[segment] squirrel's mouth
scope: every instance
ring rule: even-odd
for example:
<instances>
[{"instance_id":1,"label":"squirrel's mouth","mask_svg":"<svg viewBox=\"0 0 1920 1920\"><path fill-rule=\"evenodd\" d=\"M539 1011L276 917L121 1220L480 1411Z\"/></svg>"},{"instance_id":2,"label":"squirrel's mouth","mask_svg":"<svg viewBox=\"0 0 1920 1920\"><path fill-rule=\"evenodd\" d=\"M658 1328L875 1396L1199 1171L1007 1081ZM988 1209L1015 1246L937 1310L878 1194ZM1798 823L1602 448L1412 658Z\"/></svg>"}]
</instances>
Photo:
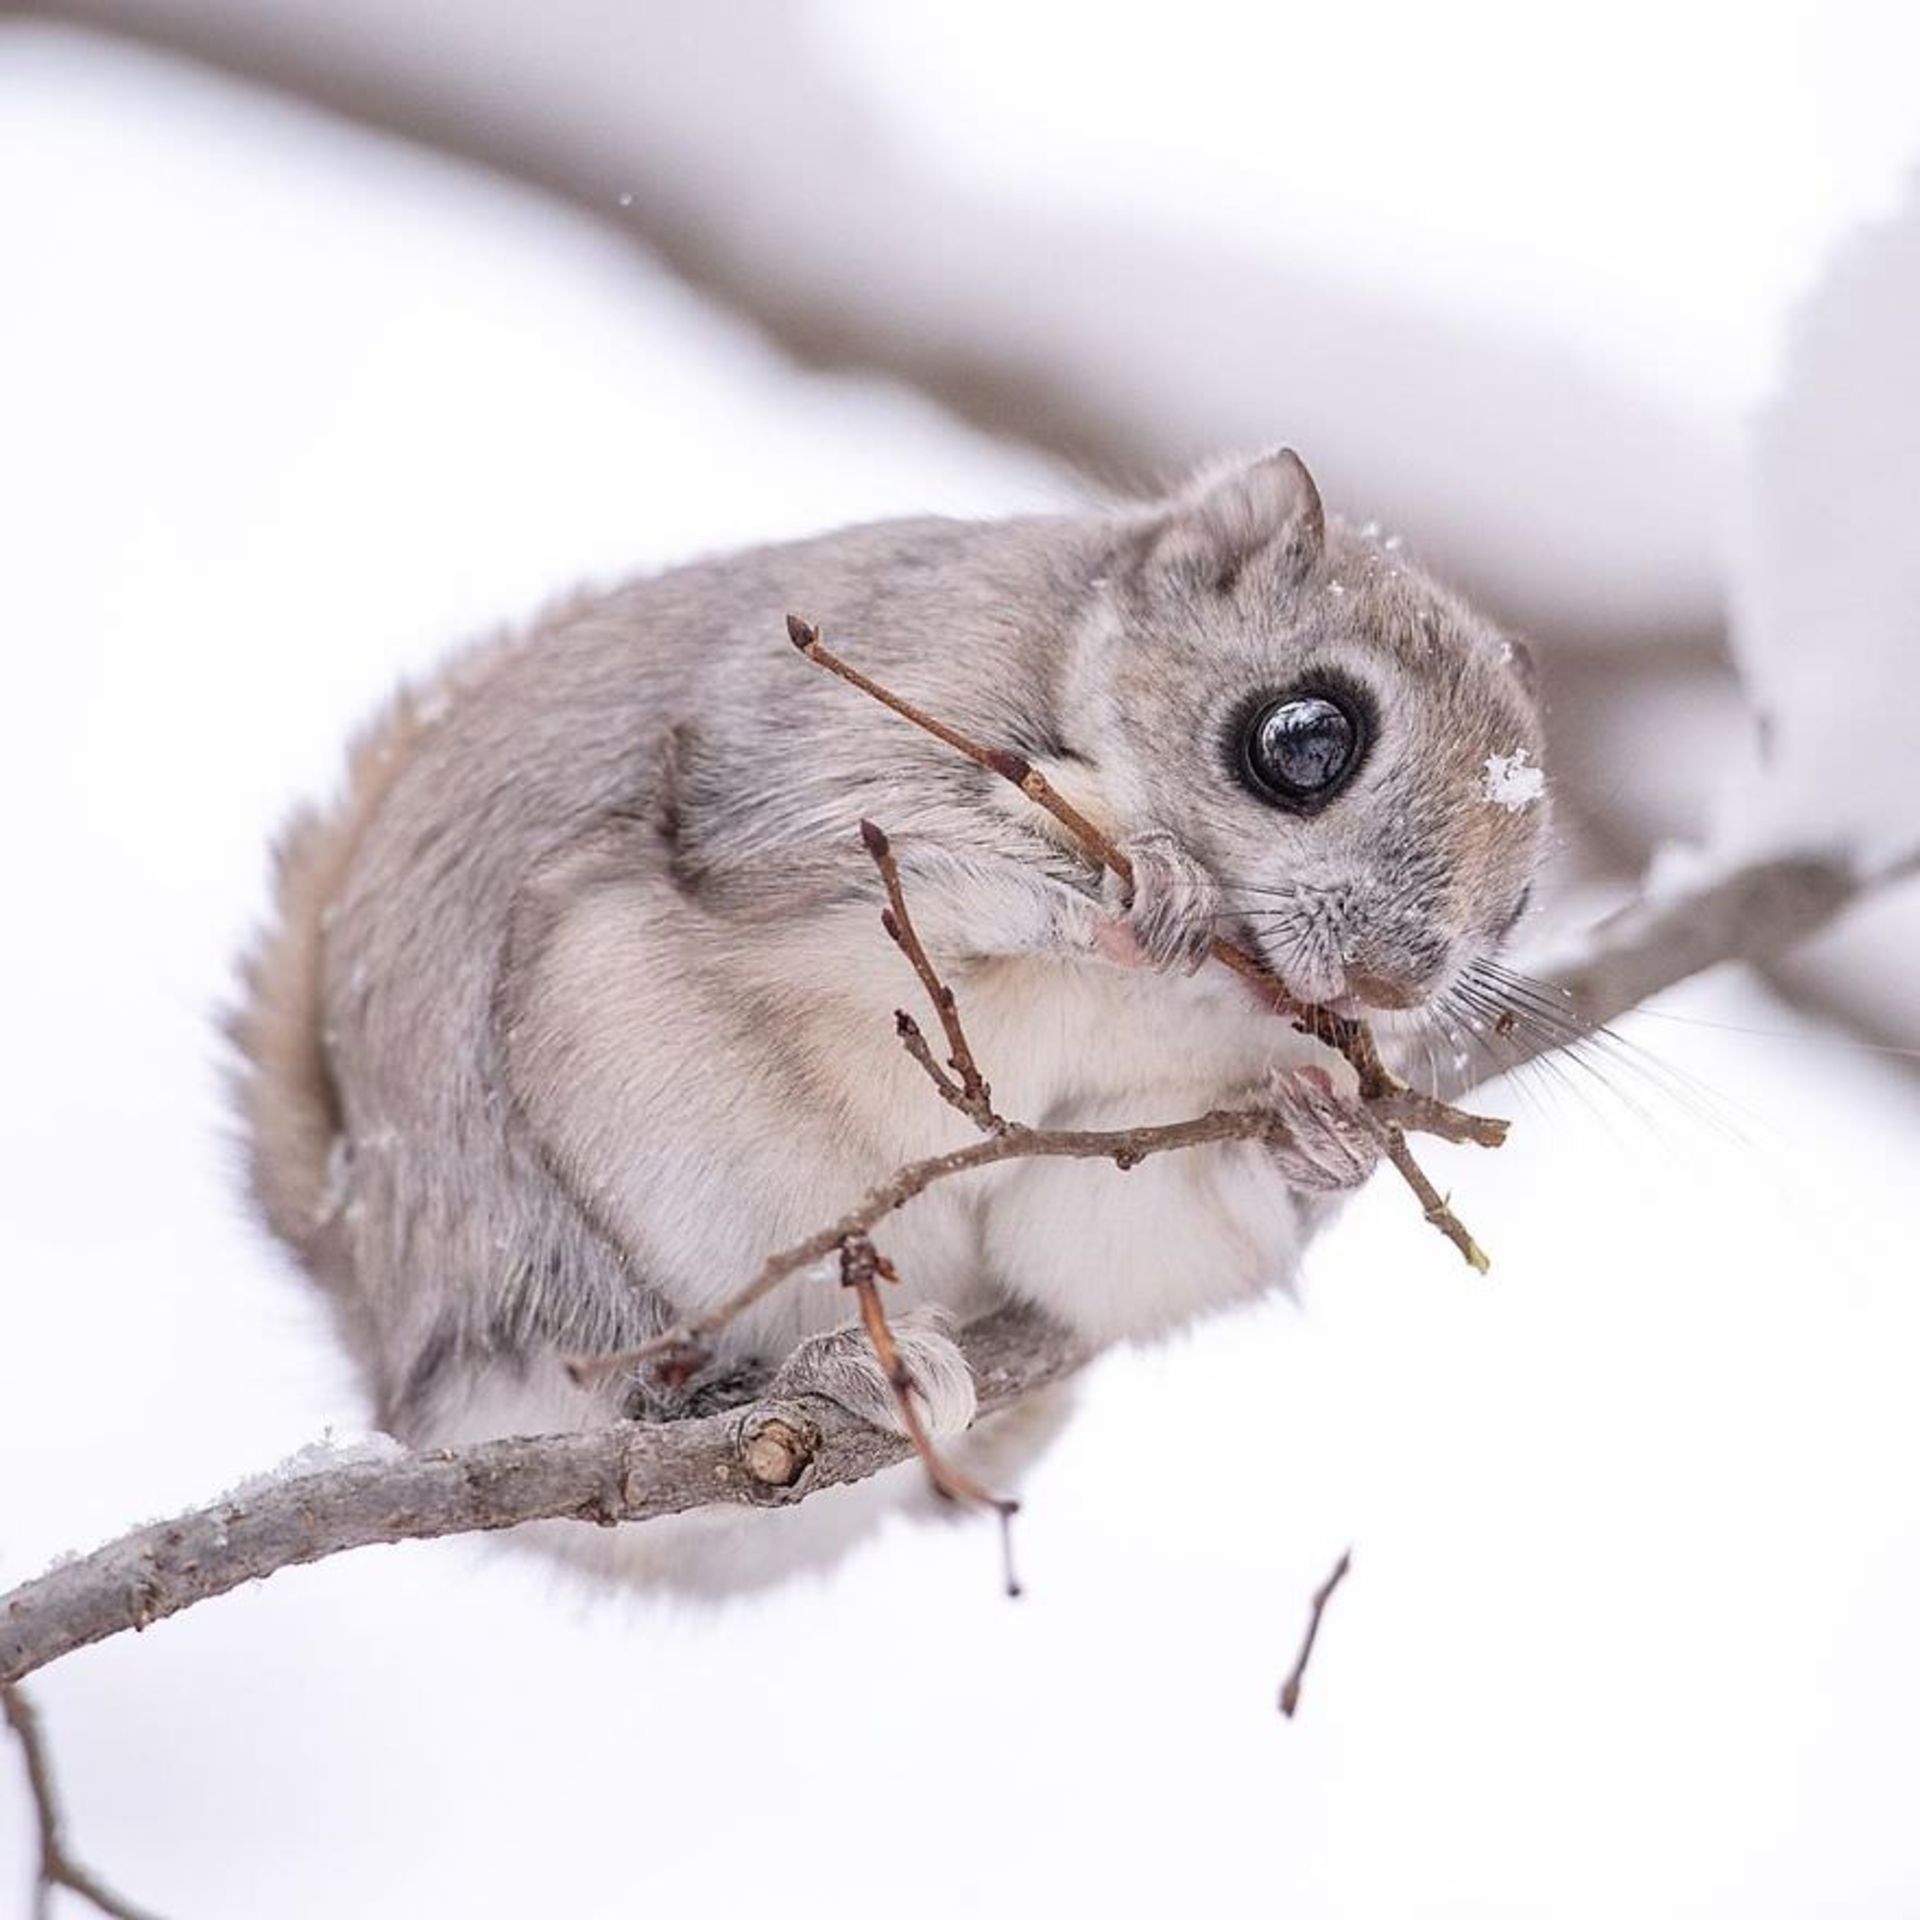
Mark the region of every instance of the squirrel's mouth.
<instances>
[{"instance_id":1,"label":"squirrel's mouth","mask_svg":"<svg viewBox=\"0 0 1920 1920\"><path fill-rule=\"evenodd\" d=\"M1278 976L1287 991L1304 1004L1320 1007L1344 1019L1363 1021L1415 1011L1425 1006L1432 997L1430 984L1414 983L1361 971L1346 971L1336 992L1305 992L1305 983Z\"/></svg>"},{"instance_id":2,"label":"squirrel's mouth","mask_svg":"<svg viewBox=\"0 0 1920 1920\"><path fill-rule=\"evenodd\" d=\"M1359 1011L1350 1017L1364 1017L1366 1012L1403 1012L1422 1005L1428 997L1427 983L1417 983L1392 975L1351 969L1347 976L1347 992L1341 997L1355 1004Z\"/></svg>"}]
</instances>

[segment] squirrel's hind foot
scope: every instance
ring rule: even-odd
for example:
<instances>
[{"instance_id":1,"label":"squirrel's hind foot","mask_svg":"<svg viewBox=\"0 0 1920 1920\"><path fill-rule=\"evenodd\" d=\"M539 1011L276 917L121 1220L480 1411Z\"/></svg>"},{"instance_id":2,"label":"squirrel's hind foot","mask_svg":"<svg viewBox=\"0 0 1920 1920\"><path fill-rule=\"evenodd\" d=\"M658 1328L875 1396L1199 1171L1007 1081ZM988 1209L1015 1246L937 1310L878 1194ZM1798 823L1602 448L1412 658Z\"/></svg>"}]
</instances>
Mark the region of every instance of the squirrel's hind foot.
<instances>
[{"instance_id":1,"label":"squirrel's hind foot","mask_svg":"<svg viewBox=\"0 0 1920 1920\"><path fill-rule=\"evenodd\" d=\"M869 1424L894 1432L906 1431L894 1390L863 1327L853 1325L806 1339L779 1367L767 1389L768 1398L814 1394L830 1399ZM914 1384L912 1388L928 1433L936 1439L960 1433L972 1423L977 1407L975 1386L967 1361L951 1336L952 1318L943 1308L927 1307L888 1316L894 1342Z\"/></svg>"}]
</instances>

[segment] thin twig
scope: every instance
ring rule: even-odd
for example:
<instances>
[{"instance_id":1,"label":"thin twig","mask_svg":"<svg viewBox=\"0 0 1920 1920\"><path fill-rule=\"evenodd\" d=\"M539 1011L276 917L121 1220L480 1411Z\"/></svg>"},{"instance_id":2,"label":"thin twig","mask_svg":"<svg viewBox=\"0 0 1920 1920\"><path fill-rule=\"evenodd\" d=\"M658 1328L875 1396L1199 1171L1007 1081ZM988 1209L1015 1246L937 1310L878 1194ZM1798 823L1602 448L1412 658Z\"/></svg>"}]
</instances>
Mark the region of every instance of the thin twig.
<instances>
[{"instance_id":1,"label":"thin twig","mask_svg":"<svg viewBox=\"0 0 1920 1920\"><path fill-rule=\"evenodd\" d=\"M1417 1164L1403 1134L1410 1128L1458 1142L1498 1147L1507 1132L1503 1122L1466 1114L1418 1092L1387 1070L1365 1024L1295 999L1256 956L1217 935L1210 944L1209 957L1242 977L1276 1013L1293 1016L1299 1027L1346 1057L1359 1078L1362 1103L1378 1105L1391 1099L1393 1116L1381 1135L1387 1157L1420 1200L1424 1217L1443 1233L1479 1271L1487 1271L1488 1259ZM824 646L817 626L790 612L785 621L791 642L805 658L864 693L978 765L1013 784L1063 826L1090 862L1113 873L1131 890L1132 864L1108 834L1057 791L1022 755L982 743L892 691Z\"/></svg>"},{"instance_id":2,"label":"thin twig","mask_svg":"<svg viewBox=\"0 0 1920 1920\"><path fill-rule=\"evenodd\" d=\"M934 967L911 919L896 859L886 833L875 823L864 818L860 824L862 842L879 871L889 902L881 917L884 930L911 963L942 1025L950 1052L950 1075L935 1062L916 1023L904 1011L896 1013L897 1029L908 1052L928 1073L940 1095L986 1132L1003 1130L1006 1124L993 1110L990 1088L980 1071L964 1031L955 996Z\"/></svg>"},{"instance_id":3,"label":"thin twig","mask_svg":"<svg viewBox=\"0 0 1920 1920\"><path fill-rule=\"evenodd\" d=\"M1328 1602L1350 1571L1351 1549L1344 1551L1327 1577L1312 1596L1308 1621L1302 1642L1292 1668L1281 1686L1278 1698L1279 1712L1291 1719L1297 1710L1302 1685Z\"/></svg>"},{"instance_id":4,"label":"thin twig","mask_svg":"<svg viewBox=\"0 0 1920 1920\"><path fill-rule=\"evenodd\" d=\"M1090 862L1110 870L1129 888L1134 878L1131 862L1106 833L1070 803L1022 756L1009 750L987 746L882 685L828 649L821 640L817 626L790 612L785 620L790 641L806 657L983 768L1012 783L1065 827Z\"/></svg>"},{"instance_id":5,"label":"thin twig","mask_svg":"<svg viewBox=\"0 0 1920 1920\"><path fill-rule=\"evenodd\" d=\"M11 1684L0 1683L0 1711L21 1744L37 1829L38 1853L33 1911L36 1920L48 1920L52 1910L52 1895L56 1889L68 1890L114 1920L154 1920L154 1916L114 1893L69 1854L64 1841L58 1795L38 1713L23 1693Z\"/></svg>"},{"instance_id":6,"label":"thin twig","mask_svg":"<svg viewBox=\"0 0 1920 1920\"><path fill-rule=\"evenodd\" d=\"M907 1011L897 1009L895 1013L896 1032L908 1056L923 1070L941 1098L969 1118L973 1117L963 1090L950 1073L936 1060L920 1026Z\"/></svg>"},{"instance_id":7,"label":"thin twig","mask_svg":"<svg viewBox=\"0 0 1920 1920\"><path fill-rule=\"evenodd\" d=\"M797 1272L832 1257L850 1237L863 1234L939 1181L1014 1159L1047 1157L1110 1160L1124 1171L1154 1155L1220 1141L1261 1140L1284 1145L1291 1137L1283 1121L1264 1108L1215 1109L1195 1118L1166 1124L1107 1130L1036 1129L1008 1122L1002 1131L973 1144L903 1165L838 1220L769 1257L755 1277L706 1313L667 1329L635 1346L611 1354L570 1356L566 1367L575 1384L585 1384L648 1361L673 1360L684 1369L697 1369L713 1336Z\"/></svg>"},{"instance_id":8,"label":"thin twig","mask_svg":"<svg viewBox=\"0 0 1920 1920\"><path fill-rule=\"evenodd\" d=\"M1476 1272L1483 1274L1489 1272L1489 1259L1414 1158L1405 1136L1398 1128L1384 1127L1381 1132L1383 1153L1419 1200L1424 1218L1438 1229L1459 1251Z\"/></svg>"},{"instance_id":9,"label":"thin twig","mask_svg":"<svg viewBox=\"0 0 1920 1920\"><path fill-rule=\"evenodd\" d=\"M850 1235L841 1247L841 1283L857 1293L862 1323L894 1397L904 1427L936 1495L948 1501L992 1511L1000 1519L1004 1586L1009 1598L1021 1593L1012 1558L1011 1521L1019 1510L1019 1501L995 1494L946 1459L935 1446L926 1429L916 1384L897 1347L880 1296L878 1280L897 1281L897 1274L864 1233Z\"/></svg>"}]
</instances>

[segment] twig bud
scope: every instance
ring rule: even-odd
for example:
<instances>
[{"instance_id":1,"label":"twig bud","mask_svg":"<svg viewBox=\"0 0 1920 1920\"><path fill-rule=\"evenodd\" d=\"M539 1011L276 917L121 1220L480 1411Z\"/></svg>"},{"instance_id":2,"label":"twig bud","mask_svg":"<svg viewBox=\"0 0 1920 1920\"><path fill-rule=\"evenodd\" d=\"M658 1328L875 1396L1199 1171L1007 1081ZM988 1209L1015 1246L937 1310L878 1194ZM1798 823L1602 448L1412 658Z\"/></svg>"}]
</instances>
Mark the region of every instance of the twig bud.
<instances>
[{"instance_id":1,"label":"twig bud","mask_svg":"<svg viewBox=\"0 0 1920 1920\"><path fill-rule=\"evenodd\" d=\"M1031 764L1024 756L1005 748L987 747L984 755L985 761L992 771L1016 785L1024 785L1032 771Z\"/></svg>"},{"instance_id":2,"label":"twig bud","mask_svg":"<svg viewBox=\"0 0 1920 1920\"><path fill-rule=\"evenodd\" d=\"M884 831L870 819L862 818L859 824L860 837L868 854L877 861L885 859L890 851L890 842Z\"/></svg>"},{"instance_id":3,"label":"twig bud","mask_svg":"<svg viewBox=\"0 0 1920 1920\"><path fill-rule=\"evenodd\" d=\"M818 628L796 614L790 613L786 617L787 632L793 645L803 653L810 651L819 641Z\"/></svg>"},{"instance_id":4,"label":"twig bud","mask_svg":"<svg viewBox=\"0 0 1920 1920\"><path fill-rule=\"evenodd\" d=\"M817 1443L813 1436L800 1431L788 1422L774 1416L743 1435L739 1444L742 1463L750 1477L761 1485L773 1488L791 1487L811 1462Z\"/></svg>"}]
</instances>

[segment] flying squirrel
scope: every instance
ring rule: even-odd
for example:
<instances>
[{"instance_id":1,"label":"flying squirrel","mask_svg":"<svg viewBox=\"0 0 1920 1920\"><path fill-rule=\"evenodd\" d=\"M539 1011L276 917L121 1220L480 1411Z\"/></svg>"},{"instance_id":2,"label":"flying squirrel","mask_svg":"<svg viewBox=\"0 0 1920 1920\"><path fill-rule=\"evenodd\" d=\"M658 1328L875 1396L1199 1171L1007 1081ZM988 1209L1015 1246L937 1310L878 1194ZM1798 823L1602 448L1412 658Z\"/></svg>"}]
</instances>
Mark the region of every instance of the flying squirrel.
<instances>
[{"instance_id":1,"label":"flying squirrel","mask_svg":"<svg viewBox=\"0 0 1920 1920\"><path fill-rule=\"evenodd\" d=\"M725 1327L702 1371L669 1387L644 1367L578 1386L564 1358L627 1349L717 1304L773 1254L846 1211L899 1164L977 1137L900 1048L892 1015L911 983L876 921L881 885L856 829L864 816L885 826L922 941L958 997L1000 1111L1043 1126L1114 1128L1263 1104L1285 1119L1289 1143L1220 1142L1151 1158L1122 1176L1104 1162L1015 1159L932 1189L872 1235L901 1277L889 1311L928 1429L976 1472L1011 1473L1058 1425L1062 1388L981 1422L954 1325L1015 1299L1100 1342L1148 1339L1289 1284L1328 1199L1364 1181L1380 1150L1329 1054L1204 955L1216 934L1248 947L1298 1001L1382 1018L1383 1047L1496 949L1524 910L1545 843L1541 715L1526 651L1375 534L1327 517L1307 468L1290 451L1210 467L1164 498L1070 515L886 522L696 562L563 605L522 636L479 646L394 701L352 748L342 796L291 821L279 843L273 917L247 957L231 1026L253 1195L325 1294L383 1428L415 1446L664 1418L778 1394L819 1393L879 1425L899 1424L894 1394L833 1275L800 1274ZM549 1522L536 1541L611 1576L712 1593L824 1563L919 1488L910 1465L776 1512L726 1509L608 1531ZM783 628L796 607L858 649L861 666L966 733L1023 755L1127 854L1133 887L1100 876L1018 791L798 661Z\"/></svg>"}]
</instances>

